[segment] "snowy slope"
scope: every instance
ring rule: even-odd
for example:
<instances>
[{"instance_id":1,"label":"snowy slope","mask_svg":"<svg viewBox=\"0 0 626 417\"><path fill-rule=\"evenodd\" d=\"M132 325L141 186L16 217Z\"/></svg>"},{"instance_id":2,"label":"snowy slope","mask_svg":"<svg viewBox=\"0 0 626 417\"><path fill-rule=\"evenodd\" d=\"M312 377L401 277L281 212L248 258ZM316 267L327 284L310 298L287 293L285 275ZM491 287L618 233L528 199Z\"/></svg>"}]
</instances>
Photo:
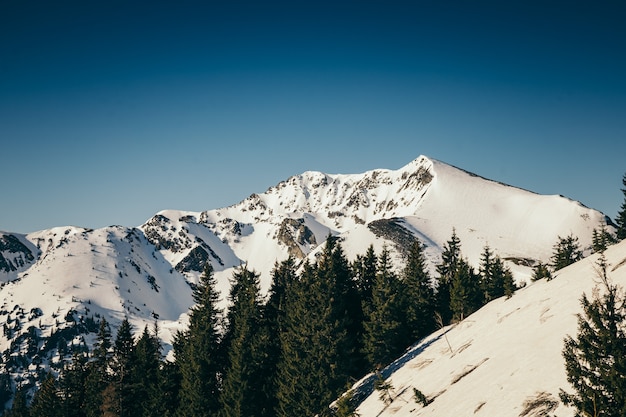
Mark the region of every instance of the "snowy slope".
<instances>
[{"instance_id":1,"label":"snowy slope","mask_svg":"<svg viewBox=\"0 0 626 417\"><path fill-rule=\"evenodd\" d=\"M548 262L558 236L576 235L584 247L590 246L592 230L605 222L604 214L563 197L540 195L485 179L438 161L421 156L398 170L381 169L351 175L304 172L229 207L199 212L169 210L160 212L139 227L114 226L95 230L72 227L60 227L24 235L0 231L0 324L4 328L0 340L0 351L14 359L4 369L16 375L25 372L35 353L50 363L59 360L58 348L47 342L62 334L68 344L90 344L94 335L85 334L100 317L106 317L114 329L127 316L137 332L157 319L167 352L175 332L186 325L187 310L192 306L191 286L196 283L205 263L212 262L224 306L234 268L245 262L260 274L262 290L269 289L273 265L291 255L301 260L316 253L329 234L339 236L348 258L364 253L371 243L379 252L386 244L399 262L415 235L427 246L425 252L431 268L440 261L441 249L455 227L462 242L462 252L476 266L483 247L488 243L495 253L510 261L518 280L526 280L535 261Z\"/></svg>"},{"instance_id":2,"label":"snowy slope","mask_svg":"<svg viewBox=\"0 0 626 417\"><path fill-rule=\"evenodd\" d=\"M357 411L361 417L448 416L491 416L508 417L550 415L561 417L574 415L573 410L559 403L558 394L560 389L573 391L567 382L562 355L563 340L566 335L576 336L577 330L576 314L581 312L580 299L584 291L589 297L598 283L596 262L599 255L593 255L558 272L556 278L550 281L541 280L520 290L510 299L501 298L490 303L460 323L443 329L421 341L382 373L392 383L394 400L389 404L382 403L376 390L364 400ZM609 264L609 277L618 284L626 288L626 241L607 249L606 254ZM414 387L434 401L426 407L417 404L413 397ZM363 390L371 385L371 376L360 383Z\"/></svg>"}]
</instances>

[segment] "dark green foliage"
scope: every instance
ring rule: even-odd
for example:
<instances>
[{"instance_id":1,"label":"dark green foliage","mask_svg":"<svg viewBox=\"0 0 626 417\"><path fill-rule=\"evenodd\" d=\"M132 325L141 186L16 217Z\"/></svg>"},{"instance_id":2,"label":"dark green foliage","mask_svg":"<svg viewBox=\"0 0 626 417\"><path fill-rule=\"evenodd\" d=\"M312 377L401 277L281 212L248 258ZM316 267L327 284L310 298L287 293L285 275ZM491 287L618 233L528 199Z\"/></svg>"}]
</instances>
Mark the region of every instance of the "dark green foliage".
<instances>
[{"instance_id":1,"label":"dark green foliage","mask_svg":"<svg viewBox=\"0 0 626 417\"><path fill-rule=\"evenodd\" d=\"M617 229L616 234L617 239L621 240L626 239L626 174L624 174L622 181L623 186L625 186L621 190L624 196L624 200L618 213L616 220Z\"/></svg>"},{"instance_id":2,"label":"dark green foliage","mask_svg":"<svg viewBox=\"0 0 626 417\"><path fill-rule=\"evenodd\" d=\"M276 394L278 365L282 358L281 336L286 331L287 299L292 292L297 279L296 268L294 258L290 256L287 260L275 265L272 275L272 282L268 296L268 300L263 310L263 332L261 336L261 342L266 353L266 359L264 365L266 375L263 381L257 381L257 389L263 390L265 394L266 410L263 415L272 416L277 406Z\"/></svg>"},{"instance_id":3,"label":"dark green foliage","mask_svg":"<svg viewBox=\"0 0 626 417\"><path fill-rule=\"evenodd\" d=\"M259 275L252 271L248 270L246 266L241 266L234 274L230 294L231 305L228 311L227 320L227 329L224 339L224 344L227 355L227 363L224 374L220 397L221 407L221 417L240 417L261 415L265 401L263 389L257 389L257 384L264 379L263 366L265 358L265 352L261 343L261 307L259 281Z\"/></svg>"},{"instance_id":4,"label":"dark green foliage","mask_svg":"<svg viewBox=\"0 0 626 417\"><path fill-rule=\"evenodd\" d=\"M576 338L566 337L563 351L568 380L575 390L574 394L561 391L561 399L565 404L575 406L578 416L622 417L626 415L626 295L623 290L610 282L606 273L606 262L602 256L600 260L600 278L604 286L602 294L596 289L591 300L584 294L581 300L584 313L578 316L578 333Z\"/></svg>"},{"instance_id":5,"label":"dark green foliage","mask_svg":"<svg viewBox=\"0 0 626 417\"><path fill-rule=\"evenodd\" d=\"M87 366L87 357L83 354L75 353L70 364L63 370L59 383L61 396L63 404L63 415L66 417L84 417L87 405L87 381L90 380L89 376L92 368Z\"/></svg>"},{"instance_id":6,"label":"dark green foliage","mask_svg":"<svg viewBox=\"0 0 626 417\"><path fill-rule=\"evenodd\" d=\"M531 278L532 281L536 281L545 278L548 280L552 280L552 274L548 266L549 265L547 265L540 262L533 268L533 274Z\"/></svg>"},{"instance_id":7,"label":"dark green foliage","mask_svg":"<svg viewBox=\"0 0 626 417\"><path fill-rule=\"evenodd\" d=\"M353 390L348 389L336 402L332 414L333 417L359 417L359 415L356 411L356 405L354 401L354 394Z\"/></svg>"},{"instance_id":8,"label":"dark green foliage","mask_svg":"<svg viewBox=\"0 0 626 417\"><path fill-rule=\"evenodd\" d=\"M554 251L551 260L552 261L551 265L555 271L559 270L581 259L582 259L582 252L580 249L578 238L570 234L569 236L563 238L559 236L557 242L553 247Z\"/></svg>"},{"instance_id":9,"label":"dark green foliage","mask_svg":"<svg viewBox=\"0 0 626 417\"><path fill-rule=\"evenodd\" d=\"M511 271L504 264L500 257L493 254L488 245L486 245L483 252L479 269L482 290L485 303L503 296L510 298L513 294L516 288Z\"/></svg>"},{"instance_id":10,"label":"dark green foliage","mask_svg":"<svg viewBox=\"0 0 626 417\"><path fill-rule=\"evenodd\" d=\"M111 331L108 323L104 317L100 322L98 333L92 356L92 360L89 364L89 369L85 386L85 411L87 417L96 417L100 416L100 410L103 403L103 398L102 394L110 382L109 369L110 360L112 355Z\"/></svg>"},{"instance_id":11,"label":"dark green foliage","mask_svg":"<svg viewBox=\"0 0 626 417\"><path fill-rule=\"evenodd\" d=\"M131 407L127 406L127 410L132 411L129 415L145 417L156 416L156 415L163 416L167 414L167 408L165 402L165 398L162 394L162 388L163 378L160 371L161 351L161 346L157 335L158 329L155 324L154 334L150 334L146 326L141 336L134 345L130 371L130 382L127 395L135 400L135 404Z\"/></svg>"},{"instance_id":12,"label":"dark green foliage","mask_svg":"<svg viewBox=\"0 0 626 417\"><path fill-rule=\"evenodd\" d=\"M196 304L190 311L188 331L177 337L175 356L181 374L180 403L177 416L182 417L194 417L202 415L217 415L219 408L219 383L224 362L223 355L220 346L221 339L219 331L219 326L221 319L221 312L217 306L219 295L215 288L216 284L211 264L207 263L198 285L193 292L193 298Z\"/></svg>"},{"instance_id":13,"label":"dark green foliage","mask_svg":"<svg viewBox=\"0 0 626 417\"><path fill-rule=\"evenodd\" d=\"M360 317L360 301L342 249L338 242L329 237L317 266L305 264L299 281L294 284L286 297L285 331L280 334L282 354L278 367L276 416L314 415L325 410L343 389L350 376L356 373L357 347L360 323L354 321L354 317Z\"/></svg>"},{"instance_id":14,"label":"dark green foliage","mask_svg":"<svg viewBox=\"0 0 626 417\"><path fill-rule=\"evenodd\" d=\"M371 302L372 294L372 290L376 276L378 260L374 250L373 245L370 245L364 255L358 255L351 266L352 274L356 283L362 302L362 310L365 311L370 307L366 306Z\"/></svg>"},{"instance_id":15,"label":"dark green foliage","mask_svg":"<svg viewBox=\"0 0 626 417\"><path fill-rule=\"evenodd\" d=\"M606 229L605 225L603 223L599 229L593 229L592 240L592 245L594 252L602 252L606 250L609 246L617 242L617 239L610 233Z\"/></svg>"},{"instance_id":16,"label":"dark green foliage","mask_svg":"<svg viewBox=\"0 0 626 417\"><path fill-rule=\"evenodd\" d=\"M442 253L442 263L436 267L439 276L436 296L437 306L437 310L442 319L444 325L449 323L452 318L451 301L451 292L452 282L461 261L461 243L456 233L455 229L453 229L451 238L444 245Z\"/></svg>"},{"instance_id":17,"label":"dark green foliage","mask_svg":"<svg viewBox=\"0 0 626 417\"><path fill-rule=\"evenodd\" d=\"M134 367L134 342L131 325L126 317L118 329L113 348L113 355L110 367L112 371L111 386L108 392L113 403L109 406L114 408L115 414L121 417L132 416L137 415L137 409L138 403L134 391L134 384L132 372Z\"/></svg>"},{"instance_id":18,"label":"dark green foliage","mask_svg":"<svg viewBox=\"0 0 626 417\"><path fill-rule=\"evenodd\" d=\"M483 304L483 298L480 283L480 279L466 260L460 260L453 276L450 291L450 307L454 320L462 320L480 308Z\"/></svg>"},{"instance_id":19,"label":"dark green foliage","mask_svg":"<svg viewBox=\"0 0 626 417\"><path fill-rule=\"evenodd\" d=\"M20 387L17 391L14 397L12 408L3 415L6 417L29 417L30 415L27 403L26 389Z\"/></svg>"},{"instance_id":20,"label":"dark green foliage","mask_svg":"<svg viewBox=\"0 0 626 417\"><path fill-rule=\"evenodd\" d=\"M421 404L425 407L428 406L431 402L419 389L415 388L413 388L414 395L413 395L415 402Z\"/></svg>"},{"instance_id":21,"label":"dark green foliage","mask_svg":"<svg viewBox=\"0 0 626 417\"><path fill-rule=\"evenodd\" d=\"M49 373L42 382L41 386L34 396L30 408L30 417L62 417L61 408L61 400L58 394L58 389L56 379Z\"/></svg>"},{"instance_id":22,"label":"dark green foliage","mask_svg":"<svg viewBox=\"0 0 626 417\"><path fill-rule=\"evenodd\" d=\"M401 339L401 324L399 318L400 307L399 284L399 279L392 270L392 266L388 250L384 248L378 259L378 270L373 284L371 301L364 313L365 317L364 323L363 352L370 368L379 367L386 365L396 358L403 346Z\"/></svg>"},{"instance_id":23,"label":"dark green foliage","mask_svg":"<svg viewBox=\"0 0 626 417\"><path fill-rule=\"evenodd\" d=\"M401 309L401 331L406 341L404 348L415 342L434 331L436 327L435 318L436 302L434 289L431 282L431 278L426 269L426 264L423 252L424 247L417 238L412 244L410 248L407 262L402 272L402 278L399 284L400 288L399 293Z\"/></svg>"}]
</instances>

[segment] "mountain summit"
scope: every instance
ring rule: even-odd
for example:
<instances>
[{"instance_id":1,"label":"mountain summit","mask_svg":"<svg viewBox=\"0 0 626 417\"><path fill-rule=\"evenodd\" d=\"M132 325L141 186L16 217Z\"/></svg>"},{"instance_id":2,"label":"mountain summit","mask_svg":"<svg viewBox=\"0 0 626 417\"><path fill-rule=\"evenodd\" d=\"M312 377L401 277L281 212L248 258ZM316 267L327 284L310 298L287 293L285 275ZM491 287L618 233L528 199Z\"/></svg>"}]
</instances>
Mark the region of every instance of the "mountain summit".
<instances>
[{"instance_id":1,"label":"mountain summit","mask_svg":"<svg viewBox=\"0 0 626 417\"><path fill-rule=\"evenodd\" d=\"M461 240L463 254L476 267L485 244L509 264L518 281L527 281L533 264L548 261L559 236L576 235L584 249L590 247L592 230L607 222L606 215L563 197L541 195L486 179L436 160L421 156L398 170L379 169L352 175L306 172L283 181L260 194L255 194L232 206L200 212L168 210L160 212L138 227L112 226L95 230L76 227L59 227L28 234L0 232L0 321L5 329L0 341L0 350L12 360L2 364L5 371L15 376L27 373L31 363L58 364L63 344L91 346L93 323L103 316L115 327L126 316L136 328L142 328L157 319L167 350L176 331L186 326L187 309L192 305L191 291L207 261L213 266L224 306L233 270L243 263L260 273L263 291L269 288L273 265L291 255L298 260L313 257L329 235L339 236L348 259L361 254L372 244L378 252L386 245L399 264L411 242L418 237L426 246L425 253L431 269L439 262L442 248L454 229Z\"/></svg>"}]
</instances>

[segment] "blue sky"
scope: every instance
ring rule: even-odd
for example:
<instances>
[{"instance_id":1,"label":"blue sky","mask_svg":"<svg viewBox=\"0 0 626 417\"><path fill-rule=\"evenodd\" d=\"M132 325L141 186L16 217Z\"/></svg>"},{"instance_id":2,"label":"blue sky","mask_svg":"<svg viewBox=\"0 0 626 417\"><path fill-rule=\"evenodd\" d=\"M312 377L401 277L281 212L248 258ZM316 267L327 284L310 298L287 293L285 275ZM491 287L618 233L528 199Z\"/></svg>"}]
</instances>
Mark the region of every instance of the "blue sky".
<instances>
[{"instance_id":1,"label":"blue sky","mask_svg":"<svg viewBox=\"0 0 626 417\"><path fill-rule=\"evenodd\" d=\"M410 1L175 2L67 1L56 2L7 0L0 2L0 156L3 190L0 200L0 230L24 233L65 224L97 228L114 224L137 226L161 209L204 210L229 205L306 169L335 173L356 173L377 168L397 169L422 154L496 180L544 194L563 194L614 217L624 199L619 189L626 167L626 10L615 2L573 2L503 1L482 2Z\"/></svg>"}]
</instances>

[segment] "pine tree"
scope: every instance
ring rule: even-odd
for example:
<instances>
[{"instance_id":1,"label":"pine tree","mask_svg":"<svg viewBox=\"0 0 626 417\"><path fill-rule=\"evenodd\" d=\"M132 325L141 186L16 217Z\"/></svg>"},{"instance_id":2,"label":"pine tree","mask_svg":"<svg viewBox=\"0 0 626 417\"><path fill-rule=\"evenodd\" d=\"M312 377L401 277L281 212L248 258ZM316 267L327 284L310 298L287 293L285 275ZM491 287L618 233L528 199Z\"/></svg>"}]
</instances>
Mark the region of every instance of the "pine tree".
<instances>
[{"instance_id":1,"label":"pine tree","mask_svg":"<svg viewBox=\"0 0 626 417\"><path fill-rule=\"evenodd\" d=\"M221 340L219 330L219 326L221 319L221 311L217 306L219 299L219 294L215 288L216 284L211 264L207 261L199 283L192 293L196 305L191 308L189 315L189 327L187 331L177 337L175 356L181 375L181 380L178 417L215 416L219 409L219 392L222 369L224 361L220 346Z\"/></svg>"},{"instance_id":2,"label":"pine tree","mask_svg":"<svg viewBox=\"0 0 626 417\"><path fill-rule=\"evenodd\" d=\"M29 409L27 402L27 391L23 386L16 391L13 401L12 408L4 413L5 417L30 417Z\"/></svg>"},{"instance_id":3,"label":"pine tree","mask_svg":"<svg viewBox=\"0 0 626 417\"><path fill-rule=\"evenodd\" d=\"M477 310L483 304L483 300L479 278L467 261L464 259L459 262L452 280L450 291L450 306L454 320L462 320Z\"/></svg>"},{"instance_id":4,"label":"pine tree","mask_svg":"<svg viewBox=\"0 0 626 417\"><path fill-rule=\"evenodd\" d=\"M66 417L84 417L87 400L87 386L86 386L91 368L87 364L87 358L85 354L79 353L74 353L72 359L71 363L66 366L62 372L59 383L63 409L62 414Z\"/></svg>"},{"instance_id":5,"label":"pine tree","mask_svg":"<svg viewBox=\"0 0 626 417\"><path fill-rule=\"evenodd\" d=\"M112 377L110 395L112 395L113 406L118 416L123 417L137 415L139 402L134 391L135 387L132 380L132 376L134 348L134 343L132 327L126 317L121 323L117 333L113 348L113 356L111 361Z\"/></svg>"},{"instance_id":6,"label":"pine tree","mask_svg":"<svg viewBox=\"0 0 626 417\"><path fill-rule=\"evenodd\" d=\"M103 317L100 321L98 333L92 354L92 360L88 365L87 380L85 384L86 389L85 396L85 410L87 417L99 417L101 407L103 403L103 392L110 382L109 368L112 354L111 349L112 345L111 340L111 331L107 320Z\"/></svg>"},{"instance_id":7,"label":"pine tree","mask_svg":"<svg viewBox=\"0 0 626 417\"><path fill-rule=\"evenodd\" d=\"M263 337L267 357L265 364L266 377L259 381L263 385L257 388L264 392L267 400L266 410L263 415L272 417L277 406L276 394L278 365L281 361L282 353L281 343L282 335L286 330L287 298L292 292L294 284L298 278L294 259L291 255L288 259L276 264L272 272L272 282L268 294L268 300L263 309Z\"/></svg>"},{"instance_id":8,"label":"pine tree","mask_svg":"<svg viewBox=\"0 0 626 417\"><path fill-rule=\"evenodd\" d=\"M399 318L400 299L398 294L399 286L398 278L392 269L389 252L385 246L378 260L378 269L372 290L372 298L369 309L365 311L363 352L368 362L370 368L386 365L391 362L402 349L404 344L401 340L401 324Z\"/></svg>"},{"instance_id":9,"label":"pine tree","mask_svg":"<svg viewBox=\"0 0 626 417\"><path fill-rule=\"evenodd\" d=\"M443 324L449 323L452 318L451 301L451 290L452 282L461 261L461 243L456 233L456 229L453 229L451 238L444 245L442 255L442 263L436 267L439 276L436 296L438 313L440 314Z\"/></svg>"},{"instance_id":10,"label":"pine tree","mask_svg":"<svg viewBox=\"0 0 626 417\"><path fill-rule=\"evenodd\" d=\"M602 252L606 250L611 244L617 243L617 239L613 235L607 231L606 227L603 223L599 229L593 229L592 236L592 246L594 252Z\"/></svg>"},{"instance_id":11,"label":"pine tree","mask_svg":"<svg viewBox=\"0 0 626 417\"><path fill-rule=\"evenodd\" d=\"M504 264L501 258L492 252L488 245L485 245L482 255L479 270L484 303L505 296L510 299L516 289L512 273Z\"/></svg>"},{"instance_id":12,"label":"pine tree","mask_svg":"<svg viewBox=\"0 0 626 417\"><path fill-rule=\"evenodd\" d=\"M553 246L554 252L551 259L552 261L551 265L555 271L559 270L574 263L582 258L582 252L580 249L578 238L570 234L570 235L564 238L559 236L557 243Z\"/></svg>"},{"instance_id":13,"label":"pine tree","mask_svg":"<svg viewBox=\"0 0 626 417\"><path fill-rule=\"evenodd\" d=\"M371 301L372 295L372 291L377 271L377 257L375 253L373 245L370 245L364 255L358 255L351 266L352 274L354 277L362 302L362 310L365 311L369 308L368 305Z\"/></svg>"},{"instance_id":14,"label":"pine tree","mask_svg":"<svg viewBox=\"0 0 626 417\"><path fill-rule=\"evenodd\" d=\"M579 416L622 417L626 415L626 295L623 290L609 281L606 271L606 259L602 256L599 261L599 276L604 287L603 295L596 289L591 300L584 294L581 300L583 314L578 314L578 333L576 338L566 337L563 351L568 381L573 387L576 393L568 393L561 390L561 399L564 403L575 407Z\"/></svg>"},{"instance_id":15,"label":"pine tree","mask_svg":"<svg viewBox=\"0 0 626 417\"><path fill-rule=\"evenodd\" d=\"M154 334L150 334L146 325L133 350L132 366L130 372L130 378L132 385L132 392L137 402L134 408L134 415L144 417L157 416L155 415L163 416L167 414L167 408L165 404L162 388L162 375L160 371L161 347L158 337L158 328L155 323Z\"/></svg>"},{"instance_id":16,"label":"pine tree","mask_svg":"<svg viewBox=\"0 0 626 417\"><path fill-rule=\"evenodd\" d=\"M624 196L624 200L618 213L616 220L617 229L616 234L617 239L621 240L626 239L626 174L624 174L622 181L623 186L625 187L621 189Z\"/></svg>"},{"instance_id":17,"label":"pine tree","mask_svg":"<svg viewBox=\"0 0 626 417\"><path fill-rule=\"evenodd\" d=\"M532 281L536 281L545 278L548 280L552 280L552 275L547 265L540 262L534 266L533 270L533 274L531 278Z\"/></svg>"},{"instance_id":18,"label":"pine tree","mask_svg":"<svg viewBox=\"0 0 626 417\"><path fill-rule=\"evenodd\" d=\"M423 252L424 248L423 245L417 238L411 246L409 253L407 262L403 270L399 294L401 301L401 310L402 332L406 337L406 347L434 331L436 327L435 318L435 312L436 308L435 299L435 293L431 282L431 278L426 268L426 263Z\"/></svg>"},{"instance_id":19,"label":"pine tree","mask_svg":"<svg viewBox=\"0 0 626 417\"><path fill-rule=\"evenodd\" d=\"M227 363L224 375L220 399L222 417L239 417L260 415L267 405L267 400L264 396L264 391L256 388L266 376L262 373L265 352L260 345L261 303L260 298L259 275L252 271L248 270L246 266L241 266L234 274L229 298L231 303L227 316L227 329L224 339L225 351L227 355Z\"/></svg>"},{"instance_id":20,"label":"pine tree","mask_svg":"<svg viewBox=\"0 0 626 417\"><path fill-rule=\"evenodd\" d=\"M62 417L61 410L61 400L58 394L58 390L57 383L53 375L49 373L45 378L39 389L35 394L32 401L29 412L31 417Z\"/></svg>"}]
</instances>

